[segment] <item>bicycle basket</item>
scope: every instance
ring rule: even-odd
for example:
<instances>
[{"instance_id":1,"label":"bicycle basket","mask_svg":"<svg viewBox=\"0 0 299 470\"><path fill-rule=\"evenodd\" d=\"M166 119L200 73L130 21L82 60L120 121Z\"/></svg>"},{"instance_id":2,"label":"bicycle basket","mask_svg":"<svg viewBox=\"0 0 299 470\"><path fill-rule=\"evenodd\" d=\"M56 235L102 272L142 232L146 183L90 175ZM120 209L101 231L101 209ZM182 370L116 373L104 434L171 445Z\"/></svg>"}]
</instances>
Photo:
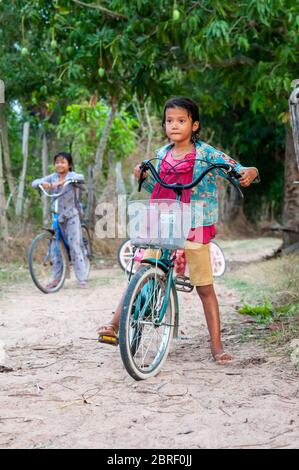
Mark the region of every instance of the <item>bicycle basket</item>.
<instances>
[{"instance_id":1,"label":"bicycle basket","mask_svg":"<svg viewBox=\"0 0 299 470\"><path fill-rule=\"evenodd\" d=\"M145 246L160 247L166 249L172 249L183 248L191 226L191 212L190 205L177 200L164 199L146 201L142 200L134 201L130 201L128 205L128 219L129 217L128 231L132 244L136 246Z\"/></svg>"}]
</instances>

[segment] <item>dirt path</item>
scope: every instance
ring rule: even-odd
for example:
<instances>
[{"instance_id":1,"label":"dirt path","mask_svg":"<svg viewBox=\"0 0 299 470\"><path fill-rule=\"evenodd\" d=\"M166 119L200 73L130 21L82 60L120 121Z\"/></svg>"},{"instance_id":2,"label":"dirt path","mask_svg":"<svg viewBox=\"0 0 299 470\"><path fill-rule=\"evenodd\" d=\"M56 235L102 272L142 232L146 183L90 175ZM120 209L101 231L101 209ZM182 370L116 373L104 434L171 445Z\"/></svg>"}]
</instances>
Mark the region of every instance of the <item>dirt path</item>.
<instances>
[{"instance_id":1,"label":"dirt path","mask_svg":"<svg viewBox=\"0 0 299 470\"><path fill-rule=\"evenodd\" d=\"M180 294L181 310L181 339L173 343L171 352L162 372L157 377L141 382L136 382L128 376L122 365L117 348L98 344L95 340L97 325L111 319L111 312L125 285L124 277L118 267L94 271L88 290L78 290L74 281L68 281L64 289L55 295L42 295L30 282L8 288L0 299L0 339L4 345L6 372L0 373L0 448L267 448L297 448L299 443L299 375L285 358L269 352L256 342L240 342L239 328L244 319L234 312L238 300L236 294L216 284L222 311L223 337L227 349L235 355L235 363L225 366L216 365L210 358L207 332L196 294Z\"/></svg>"}]
</instances>

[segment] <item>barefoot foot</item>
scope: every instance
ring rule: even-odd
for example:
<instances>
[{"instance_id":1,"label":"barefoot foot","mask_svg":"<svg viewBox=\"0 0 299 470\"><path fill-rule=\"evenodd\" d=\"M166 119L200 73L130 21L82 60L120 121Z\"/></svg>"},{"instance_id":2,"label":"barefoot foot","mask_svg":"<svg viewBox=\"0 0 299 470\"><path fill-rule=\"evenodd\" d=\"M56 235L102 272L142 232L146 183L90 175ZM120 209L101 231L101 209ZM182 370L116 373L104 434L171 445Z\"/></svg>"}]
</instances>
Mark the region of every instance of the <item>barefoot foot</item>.
<instances>
[{"instance_id":1,"label":"barefoot foot","mask_svg":"<svg viewBox=\"0 0 299 470\"><path fill-rule=\"evenodd\" d=\"M233 356L228 353L224 352L223 348L221 347L216 348L211 346L211 351L213 358L217 364L225 364L232 361L233 360Z\"/></svg>"}]
</instances>

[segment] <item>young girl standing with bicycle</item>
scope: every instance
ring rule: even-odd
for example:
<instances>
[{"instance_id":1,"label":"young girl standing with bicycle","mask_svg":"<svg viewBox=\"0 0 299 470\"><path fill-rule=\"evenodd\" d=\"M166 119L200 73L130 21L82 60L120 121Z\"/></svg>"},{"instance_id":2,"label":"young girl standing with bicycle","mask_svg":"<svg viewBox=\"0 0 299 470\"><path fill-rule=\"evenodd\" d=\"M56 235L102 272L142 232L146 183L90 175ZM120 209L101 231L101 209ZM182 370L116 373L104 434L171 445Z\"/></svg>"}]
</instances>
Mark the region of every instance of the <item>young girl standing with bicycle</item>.
<instances>
[{"instance_id":1,"label":"young girl standing with bicycle","mask_svg":"<svg viewBox=\"0 0 299 470\"><path fill-rule=\"evenodd\" d=\"M86 287L86 268L82 232L79 211L79 200L78 189L71 184L64 188L64 192L58 201L59 223L62 233L70 248L70 254L75 274L79 282L79 286L83 288ZM74 164L71 153L61 152L54 156L55 172L42 178L34 180L32 184L33 189L41 185L52 194L58 194L62 188L63 184L70 179L74 179L80 182L84 182L84 176L73 171ZM53 254L53 281L46 287L49 289L56 287L59 282L61 274L62 266L60 258L58 254Z\"/></svg>"},{"instance_id":2,"label":"young girl standing with bicycle","mask_svg":"<svg viewBox=\"0 0 299 470\"><path fill-rule=\"evenodd\" d=\"M157 151L157 156L160 161L157 169L160 177L166 184L177 183L186 184L191 182L195 177L199 176L206 167L214 163L230 163L241 176L239 180L241 186L247 187L258 178L258 169L244 167L220 151L198 139L200 127L198 106L190 98L178 97L168 100L164 108L162 124L166 134L171 143L163 147ZM185 253L189 269L190 283L195 286L202 303L211 341L211 351L213 359L219 364L223 364L231 360L232 356L224 351L221 340L219 307L213 284L213 279L210 254L210 241L215 235L215 225L218 215L218 204L216 182L216 174L211 172L192 190L186 190L181 201L186 203L200 201L203 207L203 217L194 211L192 218L192 226L185 244ZM117 344L117 336L123 298L117 308L112 320L109 324L99 328L99 341L111 344ZM153 177L144 173L144 188L151 193L151 199L175 199L175 192L163 187L154 181ZM146 250L144 258L156 257L152 250ZM134 174L137 179L140 175L139 165L134 168ZM218 174L225 176L221 170Z\"/></svg>"}]
</instances>

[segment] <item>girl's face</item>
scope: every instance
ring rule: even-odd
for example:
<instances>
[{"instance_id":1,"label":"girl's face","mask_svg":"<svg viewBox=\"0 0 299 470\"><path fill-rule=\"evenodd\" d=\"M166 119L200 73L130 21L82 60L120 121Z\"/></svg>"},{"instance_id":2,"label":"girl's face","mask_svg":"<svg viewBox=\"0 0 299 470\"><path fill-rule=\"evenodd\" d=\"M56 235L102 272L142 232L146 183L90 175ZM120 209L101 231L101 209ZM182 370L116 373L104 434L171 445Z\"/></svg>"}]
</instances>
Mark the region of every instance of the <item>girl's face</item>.
<instances>
[{"instance_id":1,"label":"girl's face","mask_svg":"<svg viewBox=\"0 0 299 470\"><path fill-rule=\"evenodd\" d=\"M67 159L61 156L58 156L55 161L55 169L58 174L63 175L67 174L69 170L69 163Z\"/></svg>"},{"instance_id":2,"label":"girl's face","mask_svg":"<svg viewBox=\"0 0 299 470\"><path fill-rule=\"evenodd\" d=\"M196 131L199 126L199 122L197 121L193 123L190 115L189 117L187 110L183 108L178 107L174 108L170 108L166 109L165 118L165 130L168 138L172 140L175 143L189 143L191 140L192 132Z\"/></svg>"}]
</instances>

